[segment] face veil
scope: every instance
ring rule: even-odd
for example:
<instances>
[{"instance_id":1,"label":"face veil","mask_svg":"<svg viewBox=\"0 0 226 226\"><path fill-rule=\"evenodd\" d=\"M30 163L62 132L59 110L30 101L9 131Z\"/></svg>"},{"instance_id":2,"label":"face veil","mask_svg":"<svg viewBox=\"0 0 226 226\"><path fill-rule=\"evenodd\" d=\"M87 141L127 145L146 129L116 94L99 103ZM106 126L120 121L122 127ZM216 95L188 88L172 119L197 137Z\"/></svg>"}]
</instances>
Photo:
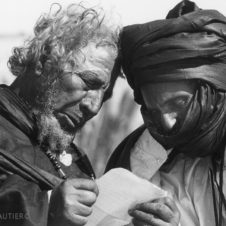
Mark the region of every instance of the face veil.
<instances>
[{"instance_id":1,"label":"face veil","mask_svg":"<svg viewBox=\"0 0 226 226\"><path fill-rule=\"evenodd\" d=\"M144 105L141 108L141 112L146 126L153 137L160 143L167 148L173 148L177 150L177 152L182 152L191 157L203 157L209 155L216 154L222 144L226 128L226 96L225 92L221 92L217 90L207 83L203 82L198 82L199 84L189 105L182 117L178 119L178 123L172 131L168 133L162 129L160 120L152 120Z\"/></svg>"}]
</instances>

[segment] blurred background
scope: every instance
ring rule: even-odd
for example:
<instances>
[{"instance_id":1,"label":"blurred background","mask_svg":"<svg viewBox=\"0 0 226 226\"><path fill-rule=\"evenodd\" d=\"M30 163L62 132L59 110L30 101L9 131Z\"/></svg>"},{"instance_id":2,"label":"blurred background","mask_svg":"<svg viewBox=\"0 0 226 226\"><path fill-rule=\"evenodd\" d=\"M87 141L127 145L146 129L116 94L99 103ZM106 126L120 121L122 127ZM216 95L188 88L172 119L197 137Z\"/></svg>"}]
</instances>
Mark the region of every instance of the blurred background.
<instances>
[{"instance_id":1,"label":"blurred background","mask_svg":"<svg viewBox=\"0 0 226 226\"><path fill-rule=\"evenodd\" d=\"M132 90L128 86L125 79L119 78L115 86L113 97L104 104L99 114L87 123L77 136L77 142L88 154L97 175L100 176L104 171L107 160L112 152L122 140L125 137L143 122L139 113L139 107L134 103ZM33 34L33 26L42 13L46 13L49 11L51 4L57 2L64 6L73 3L77 3L82 2L75 0L9 0L5 1L1 1L0 10L0 83L10 84L14 79L7 67L7 63L8 59L11 54L13 47L21 46L25 40L29 39ZM104 8L108 14L112 14L118 23L124 26L130 24L147 22L152 20L161 19L165 17L168 11L181 1L177 0L90 0L84 1L87 6L100 6ZM197 5L201 8L206 9L216 9L226 15L226 0L220 0L211 1L203 0L196 0Z\"/></svg>"}]
</instances>

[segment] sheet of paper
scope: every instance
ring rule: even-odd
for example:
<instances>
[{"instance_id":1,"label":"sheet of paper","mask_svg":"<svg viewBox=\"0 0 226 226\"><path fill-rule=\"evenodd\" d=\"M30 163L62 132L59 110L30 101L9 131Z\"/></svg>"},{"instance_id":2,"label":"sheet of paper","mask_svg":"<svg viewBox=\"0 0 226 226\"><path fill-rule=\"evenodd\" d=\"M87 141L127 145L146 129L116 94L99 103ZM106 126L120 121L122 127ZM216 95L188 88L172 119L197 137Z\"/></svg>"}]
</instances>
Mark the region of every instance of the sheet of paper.
<instances>
[{"instance_id":1,"label":"sheet of paper","mask_svg":"<svg viewBox=\"0 0 226 226\"><path fill-rule=\"evenodd\" d=\"M122 168L117 168L110 171L97 180L99 191L99 195L96 202L93 207L93 212L90 216L88 222L85 226L123 226L128 224L131 222L131 218L128 213L128 210L134 206L139 203L153 200L157 198L163 197L167 195L165 191L154 185L147 180L138 177L129 171Z\"/></svg>"}]
</instances>

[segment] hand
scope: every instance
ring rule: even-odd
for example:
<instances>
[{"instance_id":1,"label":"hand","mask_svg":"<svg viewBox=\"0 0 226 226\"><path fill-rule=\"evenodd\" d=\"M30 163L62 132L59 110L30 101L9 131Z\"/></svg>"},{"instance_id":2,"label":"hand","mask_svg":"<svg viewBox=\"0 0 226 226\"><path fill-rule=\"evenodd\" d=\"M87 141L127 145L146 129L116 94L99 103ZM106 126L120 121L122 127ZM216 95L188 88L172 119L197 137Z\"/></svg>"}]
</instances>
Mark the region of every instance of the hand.
<instances>
[{"instance_id":1,"label":"hand","mask_svg":"<svg viewBox=\"0 0 226 226\"><path fill-rule=\"evenodd\" d=\"M148 202L139 204L135 206L132 210L129 210L129 214L133 217L133 224L136 226L177 226L179 225L180 215L179 211L174 201L168 197L164 197L166 198L160 198L153 201Z\"/></svg>"},{"instance_id":2,"label":"hand","mask_svg":"<svg viewBox=\"0 0 226 226\"><path fill-rule=\"evenodd\" d=\"M95 202L98 194L98 189L96 184L93 180L87 179L82 179L76 178L78 179L69 179L65 181L53 190L51 197L50 196L49 213L48 226L81 226L87 224L87 218L92 212L92 206Z\"/></svg>"}]
</instances>

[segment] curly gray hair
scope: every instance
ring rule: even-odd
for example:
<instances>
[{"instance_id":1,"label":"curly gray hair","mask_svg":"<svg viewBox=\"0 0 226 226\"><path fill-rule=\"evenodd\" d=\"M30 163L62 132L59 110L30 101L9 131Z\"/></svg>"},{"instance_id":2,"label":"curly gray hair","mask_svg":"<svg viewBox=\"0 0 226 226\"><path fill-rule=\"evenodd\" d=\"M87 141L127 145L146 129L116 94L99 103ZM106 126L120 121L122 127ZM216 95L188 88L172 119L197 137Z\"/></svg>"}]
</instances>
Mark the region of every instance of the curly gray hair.
<instances>
[{"instance_id":1,"label":"curly gray hair","mask_svg":"<svg viewBox=\"0 0 226 226\"><path fill-rule=\"evenodd\" d=\"M64 70L65 65L69 64L72 71L76 69L76 56L81 48L85 47L91 41L99 45L106 46L112 49L116 56L118 52L118 41L119 27L115 26L110 26L105 19L102 9L87 8L79 4L75 4L69 5L64 11L58 3L59 8L56 13L49 13L42 16L38 21L34 29L34 37L29 41L27 41L23 47L18 47L14 48L13 53L8 62L8 66L12 73L17 76L41 76L47 78L40 85L43 87L51 84ZM114 74L111 82L114 84L117 77L120 74L119 71L114 69ZM111 90L109 95L111 95Z\"/></svg>"}]
</instances>

